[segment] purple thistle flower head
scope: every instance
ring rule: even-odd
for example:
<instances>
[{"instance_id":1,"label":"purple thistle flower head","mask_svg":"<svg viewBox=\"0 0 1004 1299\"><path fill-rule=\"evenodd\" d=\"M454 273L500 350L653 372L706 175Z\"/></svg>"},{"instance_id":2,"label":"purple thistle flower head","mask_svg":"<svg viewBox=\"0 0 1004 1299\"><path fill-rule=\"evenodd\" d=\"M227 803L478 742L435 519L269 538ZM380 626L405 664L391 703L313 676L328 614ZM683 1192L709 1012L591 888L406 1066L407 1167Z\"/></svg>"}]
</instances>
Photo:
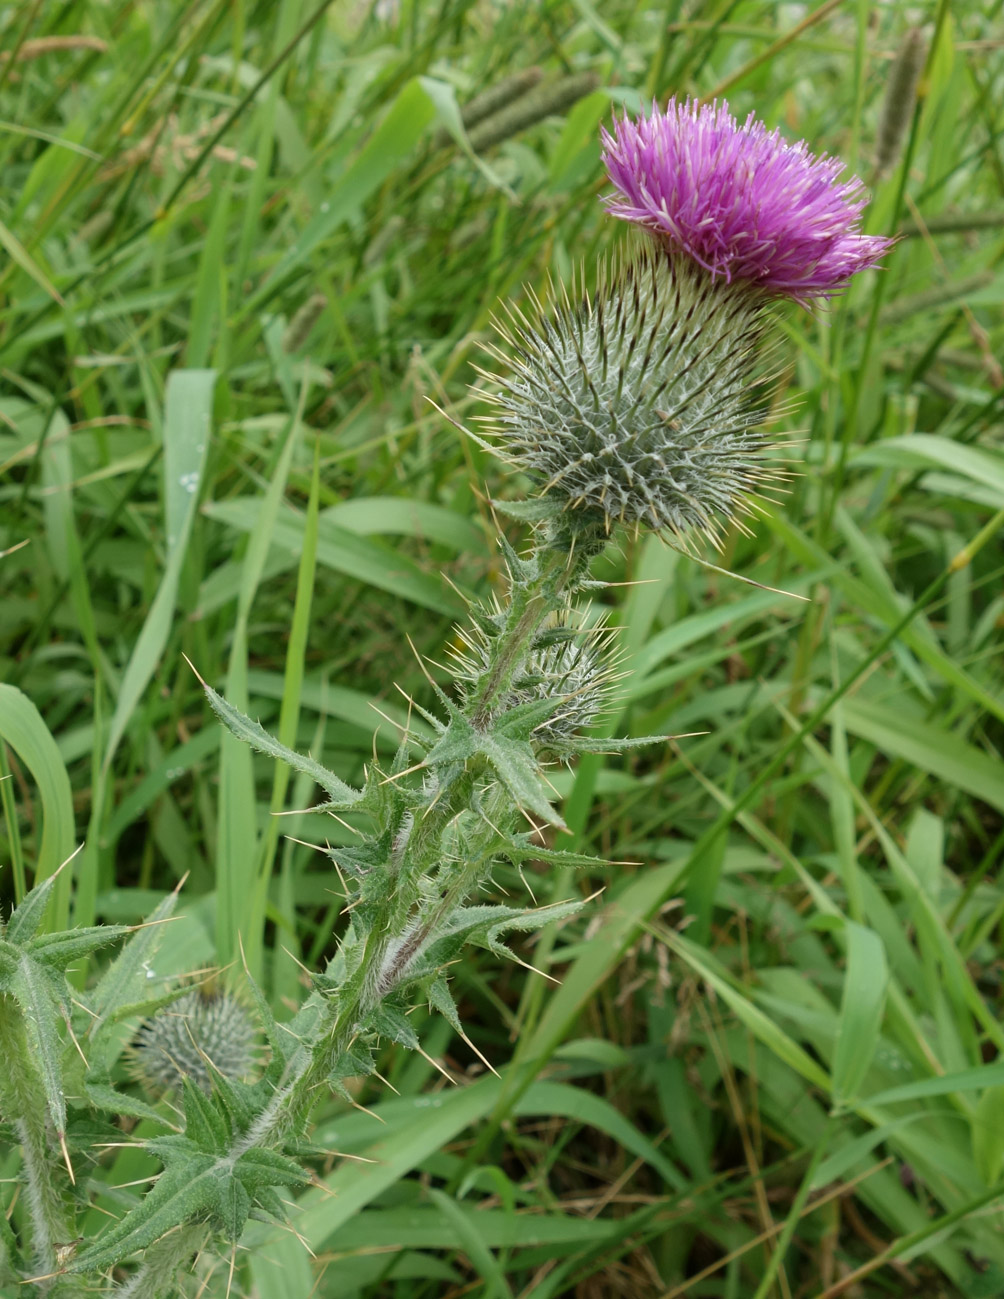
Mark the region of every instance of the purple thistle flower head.
<instances>
[{"instance_id":1,"label":"purple thistle flower head","mask_svg":"<svg viewBox=\"0 0 1004 1299\"><path fill-rule=\"evenodd\" d=\"M603 129L604 163L618 193L605 200L612 214L643 226L700 264L713 276L750 281L772 294L789 296L802 303L840 291L857 271L873 266L894 241L860 232L860 214L867 198L860 180L840 181L843 163L827 155L813 156L804 142L792 144L751 116L740 126L723 103L701 107L690 99L682 105L672 98L663 114L654 107L652 115L635 122L626 117L615 121L613 136Z\"/></svg>"}]
</instances>

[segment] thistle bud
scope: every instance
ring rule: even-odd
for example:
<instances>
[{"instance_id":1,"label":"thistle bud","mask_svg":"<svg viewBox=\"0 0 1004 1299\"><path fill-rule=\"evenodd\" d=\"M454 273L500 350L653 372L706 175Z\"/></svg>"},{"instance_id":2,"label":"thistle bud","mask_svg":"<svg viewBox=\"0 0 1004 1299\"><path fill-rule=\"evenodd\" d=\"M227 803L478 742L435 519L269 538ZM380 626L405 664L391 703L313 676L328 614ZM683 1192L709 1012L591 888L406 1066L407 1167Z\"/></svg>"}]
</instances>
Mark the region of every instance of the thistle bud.
<instances>
[{"instance_id":1,"label":"thistle bud","mask_svg":"<svg viewBox=\"0 0 1004 1299\"><path fill-rule=\"evenodd\" d=\"M142 1024L130 1048L133 1075L154 1094L177 1090L186 1076L206 1093L211 1090L212 1066L227 1078L240 1079L249 1073L254 1063L255 1028L247 1009L236 997L221 988L200 986L184 994L176 1001L157 1012Z\"/></svg>"},{"instance_id":2,"label":"thistle bud","mask_svg":"<svg viewBox=\"0 0 1004 1299\"><path fill-rule=\"evenodd\" d=\"M513 372L493 399L500 414L493 431L500 442L499 455L535 479L542 494L558 500L587 527L620 523L667 533L683 545L695 528L717 538L717 518L734 518L766 471L760 457L766 441L755 426L762 417L755 378L766 321L764 296L744 284L717 283L692 261L646 244L637 255L603 271L597 293L576 303L563 296L550 314L540 304L532 322L514 311L503 337L516 354Z\"/></svg>"},{"instance_id":3,"label":"thistle bud","mask_svg":"<svg viewBox=\"0 0 1004 1299\"><path fill-rule=\"evenodd\" d=\"M607 652L613 632L605 623L586 626L579 611L567 606L535 634L506 693L498 700L495 711L500 714L520 705L547 700L553 702L553 712L536 727L531 740L540 756L565 756L566 747L573 737L587 731L602 715L616 677L614 665ZM493 664L493 640L501 632L504 616L501 610L478 610L469 625L457 629L462 648L453 651L459 693L465 703L476 694L478 684Z\"/></svg>"}]
</instances>

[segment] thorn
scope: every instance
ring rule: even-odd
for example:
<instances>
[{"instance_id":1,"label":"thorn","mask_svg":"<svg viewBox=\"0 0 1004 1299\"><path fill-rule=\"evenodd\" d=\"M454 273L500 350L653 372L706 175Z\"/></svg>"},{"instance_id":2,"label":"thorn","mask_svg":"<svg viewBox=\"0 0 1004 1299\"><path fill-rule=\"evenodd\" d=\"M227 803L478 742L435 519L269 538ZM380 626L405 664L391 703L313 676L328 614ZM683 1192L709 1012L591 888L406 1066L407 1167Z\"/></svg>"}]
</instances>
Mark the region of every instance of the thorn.
<instances>
[{"instance_id":1,"label":"thorn","mask_svg":"<svg viewBox=\"0 0 1004 1299\"><path fill-rule=\"evenodd\" d=\"M380 709L373 701L368 701L368 706L382 718L401 732L403 736L409 736L409 729L398 722Z\"/></svg>"},{"instance_id":2,"label":"thorn","mask_svg":"<svg viewBox=\"0 0 1004 1299\"><path fill-rule=\"evenodd\" d=\"M444 1078L453 1085L457 1085L456 1080L441 1065L425 1052L420 1044L415 1048L425 1060L441 1073Z\"/></svg>"},{"instance_id":3,"label":"thorn","mask_svg":"<svg viewBox=\"0 0 1004 1299\"><path fill-rule=\"evenodd\" d=\"M411 639L410 635L406 634L406 639L415 656L421 670L434 689L437 689L436 684L425 666L425 662Z\"/></svg>"},{"instance_id":4,"label":"thorn","mask_svg":"<svg viewBox=\"0 0 1004 1299\"><path fill-rule=\"evenodd\" d=\"M82 842L59 866L48 878L54 878L60 874L64 868L70 864L80 853L85 846Z\"/></svg>"},{"instance_id":5,"label":"thorn","mask_svg":"<svg viewBox=\"0 0 1004 1299\"><path fill-rule=\"evenodd\" d=\"M309 977L312 973L307 966L286 946L282 944L282 951Z\"/></svg>"},{"instance_id":6,"label":"thorn","mask_svg":"<svg viewBox=\"0 0 1004 1299\"><path fill-rule=\"evenodd\" d=\"M497 1077L502 1077L477 1047L468 1037L461 1027L456 1030L462 1039L467 1045L479 1058L489 1071Z\"/></svg>"},{"instance_id":7,"label":"thorn","mask_svg":"<svg viewBox=\"0 0 1004 1299\"><path fill-rule=\"evenodd\" d=\"M560 980L526 962L514 953L509 950L509 958L519 965L553 983L557 986L560 986Z\"/></svg>"},{"instance_id":8,"label":"thorn","mask_svg":"<svg viewBox=\"0 0 1004 1299\"><path fill-rule=\"evenodd\" d=\"M73 1170L65 1140L65 1133L59 1132L59 1142L64 1161L70 1178L71 1184L76 1186L76 1178Z\"/></svg>"},{"instance_id":9,"label":"thorn","mask_svg":"<svg viewBox=\"0 0 1004 1299\"><path fill-rule=\"evenodd\" d=\"M228 1279L227 1283L225 1299L230 1299L235 1270L236 1254L236 1244L232 1247Z\"/></svg>"},{"instance_id":10,"label":"thorn","mask_svg":"<svg viewBox=\"0 0 1004 1299\"><path fill-rule=\"evenodd\" d=\"M422 769L427 766L427 762L424 760L416 764L379 782L379 786L381 787L387 784L396 782L404 777Z\"/></svg>"},{"instance_id":11,"label":"thorn","mask_svg":"<svg viewBox=\"0 0 1004 1299\"><path fill-rule=\"evenodd\" d=\"M318 845L310 843L291 835L284 835L283 838L286 841L301 845L322 853L326 851Z\"/></svg>"},{"instance_id":12,"label":"thorn","mask_svg":"<svg viewBox=\"0 0 1004 1299\"><path fill-rule=\"evenodd\" d=\"M200 684L205 689L210 689L210 688L187 655L182 652L182 656L196 677Z\"/></svg>"},{"instance_id":13,"label":"thorn","mask_svg":"<svg viewBox=\"0 0 1004 1299\"><path fill-rule=\"evenodd\" d=\"M381 1118L378 1114L359 1103L351 1100L352 1107L366 1114L382 1124L382 1125L386 1126L386 1121Z\"/></svg>"},{"instance_id":14,"label":"thorn","mask_svg":"<svg viewBox=\"0 0 1004 1299\"><path fill-rule=\"evenodd\" d=\"M383 1075L375 1069L373 1071L374 1075L392 1091L395 1095L400 1096L401 1094L395 1086Z\"/></svg>"}]
</instances>

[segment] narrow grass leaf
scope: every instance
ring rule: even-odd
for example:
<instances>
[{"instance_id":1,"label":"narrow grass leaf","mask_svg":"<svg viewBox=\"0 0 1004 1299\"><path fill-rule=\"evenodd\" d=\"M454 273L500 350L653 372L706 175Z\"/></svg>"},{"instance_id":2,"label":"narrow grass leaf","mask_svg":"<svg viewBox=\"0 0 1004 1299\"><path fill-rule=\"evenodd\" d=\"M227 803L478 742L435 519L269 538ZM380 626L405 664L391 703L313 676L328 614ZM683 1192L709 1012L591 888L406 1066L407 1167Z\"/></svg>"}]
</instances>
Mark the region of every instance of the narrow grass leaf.
<instances>
[{"instance_id":1,"label":"narrow grass leaf","mask_svg":"<svg viewBox=\"0 0 1004 1299\"><path fill-rule=\"evenodd\" d=\"M177 591L204 470L211 426L216 374L213 370L176 370L169 375L166 392L164 422L164 504L167 550L167 562L155 597L125 670L110 725L102 765L107 771L137 705L158 666L174 622Z\"/></svg>"},{"instance_id":2,"label":"narrow grass leaf","mask_svg":"<svg viewBox=\"0 0 1004 1299\"><path fill-rule=\"evenodd\" d=\"M452 1225L456 1233L458 1245L466 1254L478 1275L485 1284L480 1292L485 1299L512 1299L512 1291L507 1283L498 1260L491 1252L477 1229L478 1216L465 1214L453 1198L434 1188L430 1188L429 1196Z\"/></svg>"}]
</instances>

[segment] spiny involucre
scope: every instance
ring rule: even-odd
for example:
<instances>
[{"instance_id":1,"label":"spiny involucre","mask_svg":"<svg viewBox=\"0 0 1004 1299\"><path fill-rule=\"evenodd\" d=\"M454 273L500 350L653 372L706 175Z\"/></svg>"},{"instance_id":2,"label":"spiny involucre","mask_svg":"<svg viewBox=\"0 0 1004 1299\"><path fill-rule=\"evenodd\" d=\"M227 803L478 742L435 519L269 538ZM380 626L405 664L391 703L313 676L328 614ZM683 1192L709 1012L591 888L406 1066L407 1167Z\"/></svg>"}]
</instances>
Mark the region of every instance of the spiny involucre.
<instances>
[{"instance_id":1,"label":"spiny involucre","mask_svg":"<svg viewBox=\"0 0 1004 1299\"><path fill-rule=\"evenodd\" d=\"M554 711L536 727L531 739L537 757L567 759L571 756L568 742L597 723L609 703L616 676L616 658L607 654L614 632L603 620L590 626L581 612L568 605L549 618L530 641L509 686L495 707L498 715L526 703L548 700L554 701ZM465 703L475 695L478 686L492 667L495 638L501 633L505 615L500 605L493 608L478 606L469 624L456 628L461 647L453 650L460 697Z\"/></svg>"},{"instance_id":2,"label":"spiny involucre","mask_svg":"<svg viewBox=\"0 0 1004 1299\"><path fill-rule=\"evenodd\" d=\"M207 1093L212 1088L212 1066L228 1079L243 1079L254 1066L255 1027L247 1010L240 1000L224 989L210 986L195 988L149 1018L140 1027L130 1049L132 1072L154 1094L179 1089L185 1076Z\"/></svg>"},{"instance_id":3,"label":"spiny involucre","mask_svg":"<svg viewBox=\"0 0 1004 1299\"><path fill-rule=\"evenodd\" d=\"M563 295L549 314L539 303L532 322L515 311L502 336L516 354L513 371L494 400L499 412L494 430L500 456L535 479L542 493L560 499L586 523L600 521L608 531L616 522L666 533L683 545L694 529L718 539L718 517L733 518L747 509L746 500L763 478L782 476L762 463L765 438L755 427L763 417L757 378L766 321L763 298L736 285L716 283L692 261L646 244L630 258L601 269L598 291L575 302Z\"/></svg>"},{"instance_id":4,"label":"spiny involucre","mask_svg":"<svg viewBox=\"0 0 1004 1299\"><path fill-rule=\"evenodd\" d=\"M670 103L666 111L636 122L624 117L603 138L608 173L617 190L606 206L652 236L610 265L600 267L595 294L560 291L546 310L534 296L532 318L514 309L500 332L517 359L496 397L495 449L502 458L530 475L575 531L622 524L653 529L686 546L691 532L703 532L717 544L721 522L738 522L763 484L786 477L759 428L766 412L764 385L771 308L785 296L804 304L834 293L888 250L891 241L859 232L864 193L856 180L841 182L839 161L811 155L804 144L792 145L751 118L740 127L724 107ZM498 359L509 362L502 349L488 348Z\"/></svg>"}]
</instances>

